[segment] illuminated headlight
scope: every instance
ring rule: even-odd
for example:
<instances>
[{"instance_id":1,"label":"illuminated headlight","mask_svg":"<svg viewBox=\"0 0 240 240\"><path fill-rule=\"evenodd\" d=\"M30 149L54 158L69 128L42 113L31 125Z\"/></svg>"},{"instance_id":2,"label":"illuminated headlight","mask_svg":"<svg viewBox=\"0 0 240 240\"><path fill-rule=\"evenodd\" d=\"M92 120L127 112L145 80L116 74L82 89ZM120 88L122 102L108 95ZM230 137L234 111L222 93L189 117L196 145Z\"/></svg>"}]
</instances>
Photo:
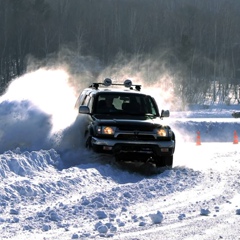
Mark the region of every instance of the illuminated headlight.
<instances>
[{"instance_id":1,"label":"illuminated headlight","mask_svg":"<svg viewBox=\"0 0 240 240\"><path fill-rule=\"evenodd\" d=\"M116 128L117 127L107 126L98 126L97 129L98 134L113 135L114 135Z\"/></svg>"},{"instance_id":2,"label":"illuminated headlight","mask_svg":"<svg viewBox=\"0 0 240 240\"><path fill-rule=\"evenodd\" d=\"M168 130L164 128L159 128L161 129L157 129L157 135L160 137L168 137Z\"/></svg>"}]
</instances>

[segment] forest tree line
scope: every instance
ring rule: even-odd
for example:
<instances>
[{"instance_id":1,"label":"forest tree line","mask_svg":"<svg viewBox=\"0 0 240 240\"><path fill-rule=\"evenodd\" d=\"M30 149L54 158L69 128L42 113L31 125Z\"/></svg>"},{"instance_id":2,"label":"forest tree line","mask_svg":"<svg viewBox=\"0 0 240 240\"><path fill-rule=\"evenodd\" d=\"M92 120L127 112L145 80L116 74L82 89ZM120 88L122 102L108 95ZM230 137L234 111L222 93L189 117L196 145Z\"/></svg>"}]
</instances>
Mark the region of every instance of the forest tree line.
<instances>
[{"instance_id":1,"label":"forest tree line","mask_svg":"<svg viewBox=\"0 0 240 240\"><path fill-rule=\"evenodd\" d=\"M20 76L25 73L29 56L42 60L60 52L62 48L68 49L76 55L96 57L103 66L111 65L120 54L126 59L138 58L140 63L149 58L158 63L173 74L177 73L177 80L174 87L177 94L188 103L193 103L199 100L200 95L202 99L211 96L213 102L217 100L224 101L229 98L229 90L234 92L233 98L239 99L240 73L240 1L236 0L109 0L0 0L0 88L2 93L12 78ZM158 77L149 75L149 81L155 81Z\"/></svg>"}]
</instances>

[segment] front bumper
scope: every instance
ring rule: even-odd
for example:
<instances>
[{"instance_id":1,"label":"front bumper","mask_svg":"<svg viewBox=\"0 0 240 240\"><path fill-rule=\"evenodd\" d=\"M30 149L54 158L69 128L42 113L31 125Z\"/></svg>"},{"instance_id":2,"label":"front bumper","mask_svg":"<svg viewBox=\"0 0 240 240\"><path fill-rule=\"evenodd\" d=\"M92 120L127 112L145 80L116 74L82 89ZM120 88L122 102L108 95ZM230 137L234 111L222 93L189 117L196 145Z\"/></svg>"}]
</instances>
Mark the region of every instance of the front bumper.
<instances>
[{"instance_id":1,"label":"front bumper","mask_svg":"<svg viewBox=\"0 0 240 240\"><path fill-rule=\"evenodd\" d=\"M93 149L97 152L106 152L114 154L115 156L125 154L123 155L127 155L131 158L132 156L136 156L139 158L144 158L154 156L152 157L158 156L156 157L165 156L172 156L174 152L175 148L175 141L171 140L167 141L130 141L122 140L108 139L104 139L93 137L92 136L91 142Z\"/></svg>"}]
</instances>

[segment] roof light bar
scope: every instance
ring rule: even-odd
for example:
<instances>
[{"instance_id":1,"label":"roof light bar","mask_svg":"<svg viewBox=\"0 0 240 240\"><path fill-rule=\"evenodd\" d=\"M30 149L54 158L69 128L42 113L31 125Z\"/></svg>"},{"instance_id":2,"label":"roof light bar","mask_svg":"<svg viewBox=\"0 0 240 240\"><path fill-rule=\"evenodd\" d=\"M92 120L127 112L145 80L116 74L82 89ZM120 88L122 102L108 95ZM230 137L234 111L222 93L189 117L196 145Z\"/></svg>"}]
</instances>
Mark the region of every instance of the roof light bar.
<instances>
[{"instance_id":1,"label":"roof light bar","mask_svg":"<svg viewBox=\"0 0 240 240\"><path fill-rule=\"evenodd\" d=\"M126 79L123 84L113 83L112 84L112 80L109 78L105 78L103 83L94 83L88 87L90 87L93 88L97 90L98 90L99 86L99 85L103 85L107 87L112 85L125 86L127 88L134 89L131 87L135 86L135 89L138 91L142 90L141 89L141 85L133 85L131 80L130 79Z\"/></svg>"},{"instance_id":2,"label":"roof light bar","mask_svg":"<svg viewBox=\"0 0 240 240\"><path fill-rule=\"evenodd\" d=\"M105 86L109 86L112 85L112 80L109 78L105 78L103 83Z\"/></svg>"},{"instance_id":3,"label":"roof light bar","mask_svg":"<svg viewBox=\"0 0 240 240\"><path fill-rule=\"evenodd\" d=\"M124 82L124 86L130 88L132 85L132 81L128 79L127 78Z\"/></svg>"}]
</instances>

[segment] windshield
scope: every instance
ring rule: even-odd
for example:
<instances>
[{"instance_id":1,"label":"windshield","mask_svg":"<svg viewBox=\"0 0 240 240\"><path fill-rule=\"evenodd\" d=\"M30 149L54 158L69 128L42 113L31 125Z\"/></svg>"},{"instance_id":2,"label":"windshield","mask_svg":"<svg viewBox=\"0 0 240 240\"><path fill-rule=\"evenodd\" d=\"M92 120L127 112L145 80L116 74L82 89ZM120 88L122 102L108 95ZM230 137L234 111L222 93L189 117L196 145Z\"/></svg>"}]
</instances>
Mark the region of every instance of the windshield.
<instances>
[{"instance_id":1,"label":"windshield","mask_svg":"<svg viewBox=\"0 0 240 240\"><path fill-rule=\"evenodd\" d=\"M154 100L150 96L142 94L138 94L118 93L100 93L97 97L94 106L94 113L103 114L119 114L140 115L154 115L154 116L158 115L158 110Z\"/></svg>"}]
</instances>

